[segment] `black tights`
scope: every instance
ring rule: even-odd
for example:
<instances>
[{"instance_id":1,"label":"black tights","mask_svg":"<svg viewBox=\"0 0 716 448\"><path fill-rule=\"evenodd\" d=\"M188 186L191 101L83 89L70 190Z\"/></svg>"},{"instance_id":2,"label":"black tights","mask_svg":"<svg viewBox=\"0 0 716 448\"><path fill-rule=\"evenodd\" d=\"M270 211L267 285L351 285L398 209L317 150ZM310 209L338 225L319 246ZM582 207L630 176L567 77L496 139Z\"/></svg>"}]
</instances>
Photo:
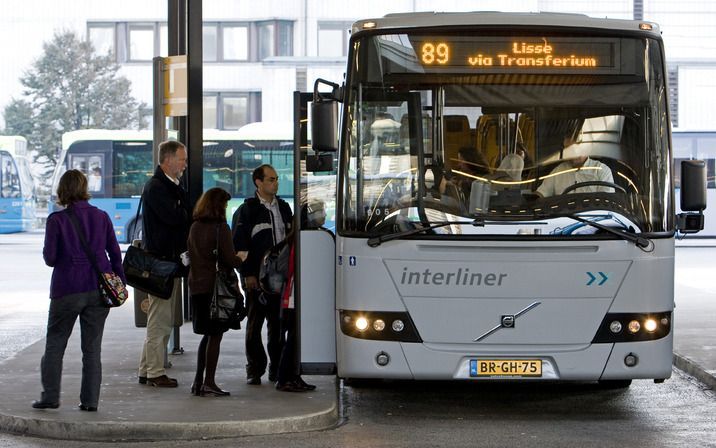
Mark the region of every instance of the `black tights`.
<instances>
[{"instance_id":1,"label":"black tights","mask_svg":"<svg viewBox=\"0 0 716 448\"><path fill-rule=\"evenodd\" d=\"M217 387L215 380L215 376L220 350L220 346L223 335L222 333L214 335L204 335L199 344L197 356L197 367L194 384L205 384L211 387Z\"/></svg>"}]
</instances>

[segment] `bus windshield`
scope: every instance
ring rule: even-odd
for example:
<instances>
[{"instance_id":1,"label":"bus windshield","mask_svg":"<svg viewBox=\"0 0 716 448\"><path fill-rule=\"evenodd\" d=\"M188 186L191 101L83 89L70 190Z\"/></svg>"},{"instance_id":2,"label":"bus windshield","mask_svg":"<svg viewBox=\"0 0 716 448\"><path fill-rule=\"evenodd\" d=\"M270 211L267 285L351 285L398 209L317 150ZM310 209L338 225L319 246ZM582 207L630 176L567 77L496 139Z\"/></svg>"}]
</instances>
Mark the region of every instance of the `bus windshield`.
<instances>
[{"instance_id":1,"label":"bus windshield","mask_svg":"<svg viewBox=\"0 0 716 448\"><path fill-rule=\"evenodd\" d=\"M631 232L655 234L673 232L669 129L661 42L648 38L534 31L529 34L471 32L430 34L416 33L356 35L351 50L342 153L342 216L338 228L346 235L371 236L445 223L429 233L458 237L480 235L552 235L564 237L600 233L598 228L584 224L584 219Z\"/></svg>"}]
</instances>

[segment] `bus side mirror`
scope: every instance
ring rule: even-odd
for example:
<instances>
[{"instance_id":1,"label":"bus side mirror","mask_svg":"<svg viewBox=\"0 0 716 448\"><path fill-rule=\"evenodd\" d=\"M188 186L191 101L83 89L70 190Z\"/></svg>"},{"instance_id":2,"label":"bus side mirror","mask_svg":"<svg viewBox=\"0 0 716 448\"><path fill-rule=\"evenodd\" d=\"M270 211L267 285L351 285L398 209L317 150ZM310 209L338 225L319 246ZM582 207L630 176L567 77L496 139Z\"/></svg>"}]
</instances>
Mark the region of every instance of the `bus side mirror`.
<instances>
[{"instance_id":1,"label":"bus side mirror","mask_svg":"<svg viewBox=\"0 0 716 448\"><path fill-rule=\"evenodd\" d=\"M686 211L695 211L702 212L706 207L706 169L705 162L701 160L686 160L681 162L681 187L680 192L681 210Z\"/></svg>"},{"instance_id":2,"label":"bus side mirror","mask_svg":"<svg viewBox=\"0 0 716 448\"><path fill-rule=\"evenodd\" d=\"M704 221L703 210L706 209L706 169L705 162L701 160L687 160L681 162L681 179L680 200L681 209L686 212L699 212L697 213L680 213L677 217L677 229L682 233L694 233L698 232L704 228Z\"/></svg>"},{"instance_id":3,"label":"bus side mirror","mask_svg":"<svg viewBox=\"0 0 716 448\"><path fill-rule=\"evenodd\" d=\"M322 79L317 79L314 85L313 100L311 104L311 141L313 150L319 152L336 152L338 149L338 102L341 98L341 89L337 84L326 81ZM332 90L330 93L322 93L318 91L319 84L325 84L331 86Z\"/></svg>"},{"instance_id":4,"label":"bus side mirror","mask_svg":"<svg viewBox=\"0 0 716 448\"><path fill-rule=\"evenodd\" d=\"M311 137L312 147L314 151L325 151L336 152L338 148L338 103L334 100L323 100L311 103Z\"/></svg>"}]
</instances>

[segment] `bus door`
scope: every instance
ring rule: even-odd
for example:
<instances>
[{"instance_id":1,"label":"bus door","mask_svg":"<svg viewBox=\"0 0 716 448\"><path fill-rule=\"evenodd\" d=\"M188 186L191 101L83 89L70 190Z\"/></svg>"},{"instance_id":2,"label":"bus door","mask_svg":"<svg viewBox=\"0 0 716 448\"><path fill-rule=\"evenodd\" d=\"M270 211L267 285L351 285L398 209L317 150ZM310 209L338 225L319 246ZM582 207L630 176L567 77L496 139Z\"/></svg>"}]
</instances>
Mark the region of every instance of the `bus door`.
<instances>
[{"instance_id":1,"label":"bus door","mask_svg":"<svg viewBox=\"0 0 716 448\"><path fill-rule=\"evenodd\" d=\"M321 167L311 166L316 159L310 155L307 129L310 94L295 92L294 99L294 215L294 227L300 229L296 249L296 274L295 295L298 335L298 357L302 374L334 374L336 370L335 328L336 322L335 289L336 252L335 241L336 179L335 163L331 159Z\"/></svg>"}]
</instances>

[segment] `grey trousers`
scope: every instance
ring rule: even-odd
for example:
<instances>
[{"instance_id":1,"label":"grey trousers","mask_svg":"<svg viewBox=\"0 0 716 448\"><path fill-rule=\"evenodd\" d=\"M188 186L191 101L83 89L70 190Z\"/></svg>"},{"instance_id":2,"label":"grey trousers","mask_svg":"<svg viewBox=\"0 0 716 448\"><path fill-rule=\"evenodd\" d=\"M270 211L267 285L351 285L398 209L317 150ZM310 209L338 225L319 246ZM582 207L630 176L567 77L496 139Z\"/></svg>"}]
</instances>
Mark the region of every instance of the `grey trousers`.
<instances>
[{"instance_id":1,"label":"grey trousers","mask_svg":"<svg viewBox=\"0 0 716 448\"><path fill-rule=\"evenodd\" d=\"M82 358L82 374L80 398L80 402L86 406L97 407L99 399L102 371L101 360L101 345L105 321L109 312L109 308L105 307L100 300L98 291L73 294L51 300L49 311L45 351L41 361L41 379L43 390L40 401L52 403L59 403L63 359L68 340L79 315L80 321Z\"/></svg>"}]
</instances>

